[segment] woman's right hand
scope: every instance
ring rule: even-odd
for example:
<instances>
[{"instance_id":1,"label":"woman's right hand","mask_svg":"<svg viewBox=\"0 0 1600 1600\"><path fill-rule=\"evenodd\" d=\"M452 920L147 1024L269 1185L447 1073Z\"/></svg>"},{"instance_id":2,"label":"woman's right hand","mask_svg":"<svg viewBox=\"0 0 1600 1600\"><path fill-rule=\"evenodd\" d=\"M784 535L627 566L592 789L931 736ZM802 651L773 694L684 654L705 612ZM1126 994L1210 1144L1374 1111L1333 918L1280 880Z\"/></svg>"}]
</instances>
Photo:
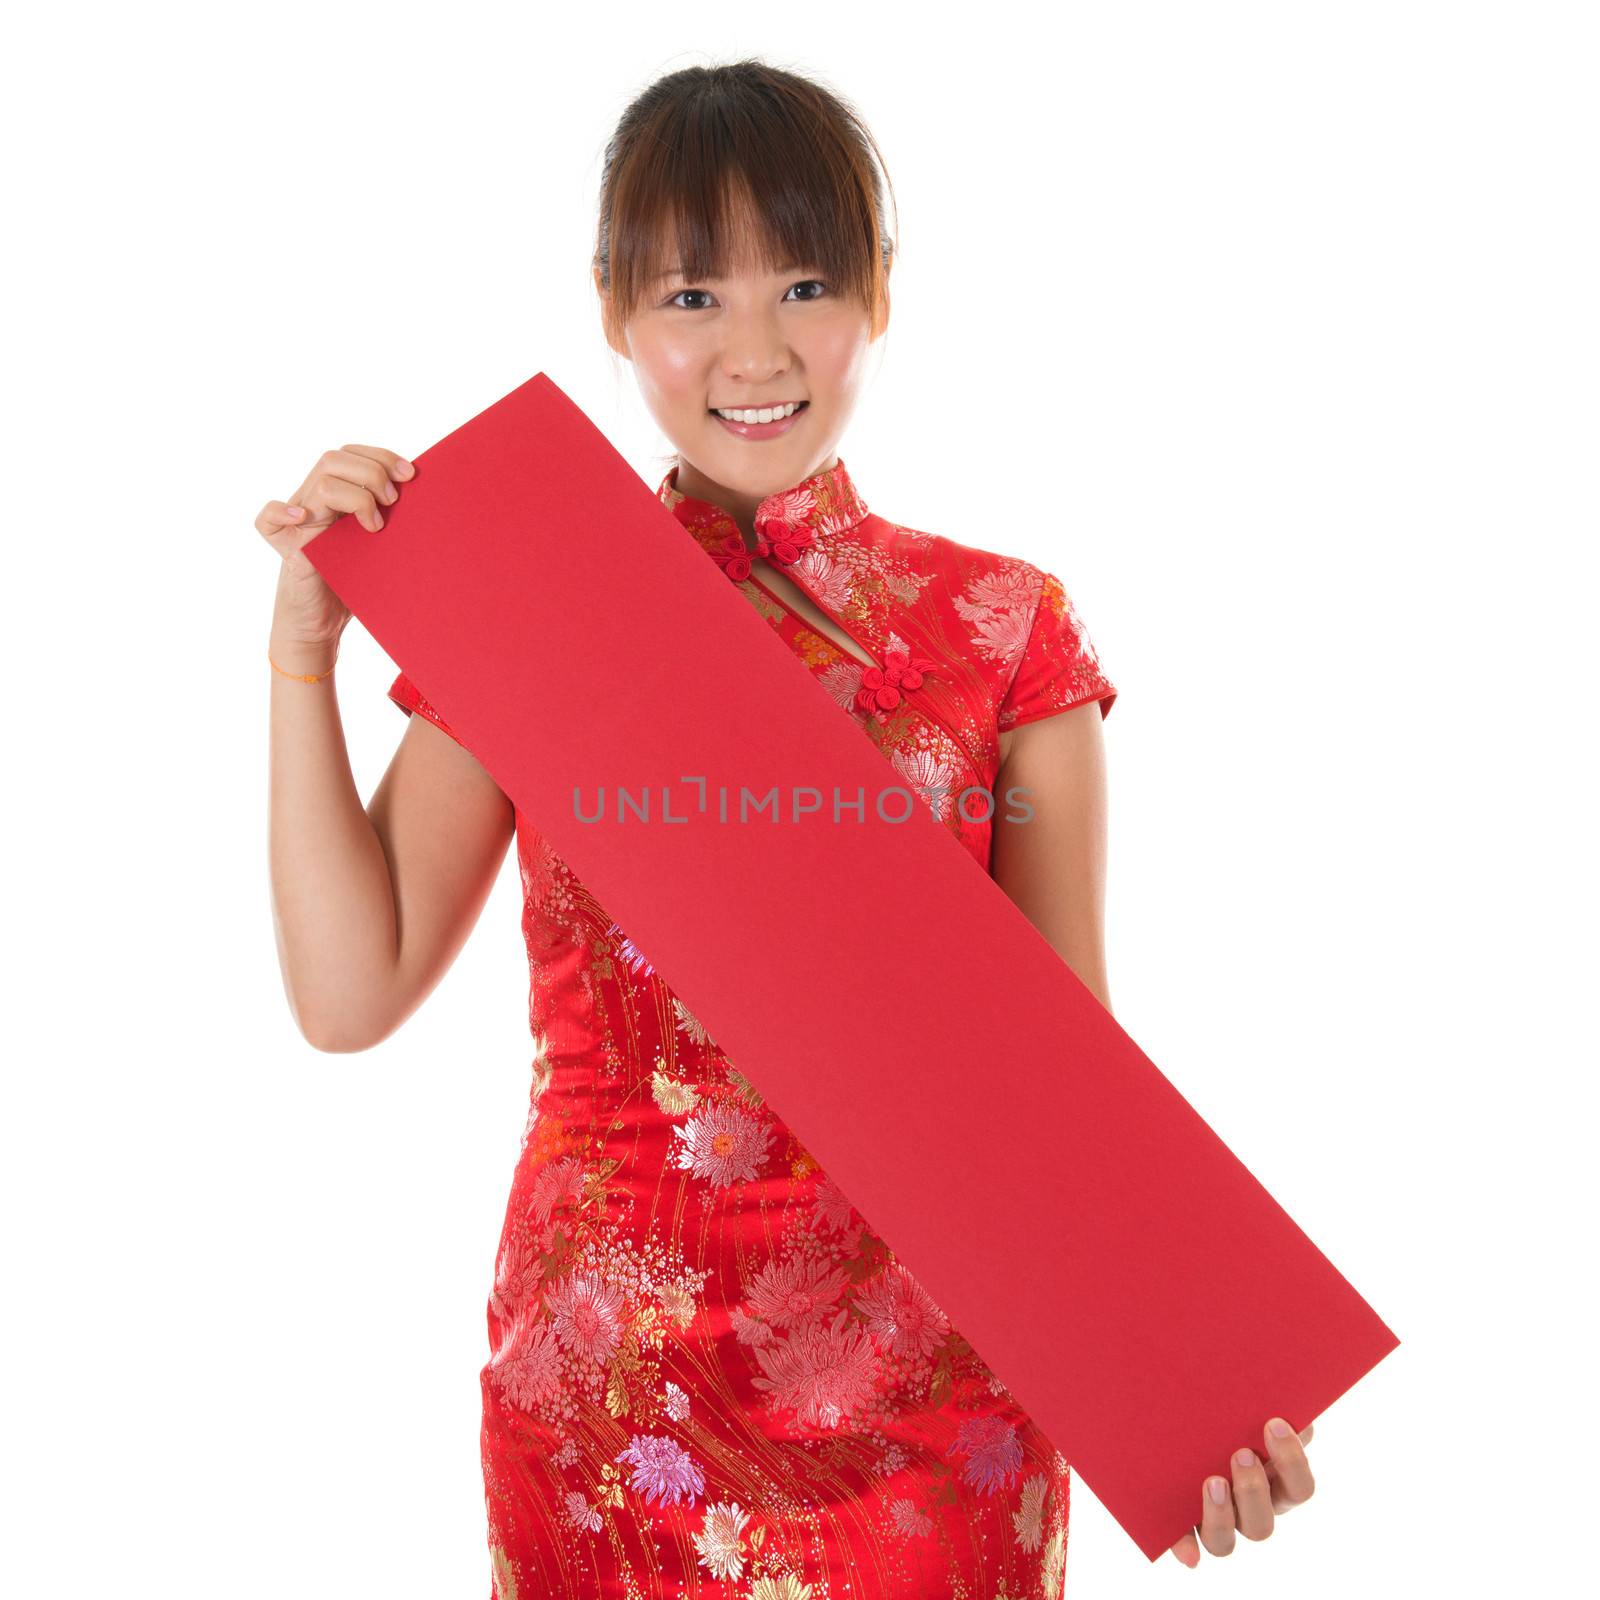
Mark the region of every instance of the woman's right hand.
<instances>
[{"instance_id":1,"label":"woman's right hand","mask_svg":"<svg viewBox=\"0 0 1600 1600\"><path fill-rule=\"evenodd\" d=\"M413 465L393 452L379 447L349 445L323 454L288 501L268 501L254 525L282 559L272 627L273 640L309 646L336 645L351 615L302 548L343 514L354 513L361 525L376 533L384 525L379 505L392 505L398 498L398 483L414 475Z\"/></svg>"}]
</instances>

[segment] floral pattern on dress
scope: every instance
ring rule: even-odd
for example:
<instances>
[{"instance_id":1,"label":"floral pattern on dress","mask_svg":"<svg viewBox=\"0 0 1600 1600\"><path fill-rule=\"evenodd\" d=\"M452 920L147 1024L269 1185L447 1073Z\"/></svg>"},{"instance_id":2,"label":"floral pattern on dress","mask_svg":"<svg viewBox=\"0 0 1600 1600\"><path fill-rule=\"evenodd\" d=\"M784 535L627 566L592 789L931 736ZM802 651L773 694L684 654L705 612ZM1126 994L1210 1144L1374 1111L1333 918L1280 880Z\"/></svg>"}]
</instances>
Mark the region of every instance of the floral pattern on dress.
<instances>
[{"instance_id":1,"label":"floral pattern on dress","mask_svg":"<svg viewBox=\"0 0 1600 1600\"><path fill-rule=\"evenodd\" d=\"M518 808L516 840L533 1046L530 1093L488 1296L481 1441L492 1589L495 1600L925 1600L1061 1600L1068 1532L1070 1468L917 1280L540 833ZM891 523L872 513L841 461L762 503L755 522L788 579L882 666L892 650L931 669L900 677L898 704L861 709L863 663L760 584L764 563L725 511L677 492L673 469L657 497L885 757L903 785L987 871L995 822L964 790L995 786L1001 730L1093 700L1107 713L1116 693L1060 580L1027 562ZM455 736L415 683L400 673L389 697Z\"/></svg>"}]
</instances>

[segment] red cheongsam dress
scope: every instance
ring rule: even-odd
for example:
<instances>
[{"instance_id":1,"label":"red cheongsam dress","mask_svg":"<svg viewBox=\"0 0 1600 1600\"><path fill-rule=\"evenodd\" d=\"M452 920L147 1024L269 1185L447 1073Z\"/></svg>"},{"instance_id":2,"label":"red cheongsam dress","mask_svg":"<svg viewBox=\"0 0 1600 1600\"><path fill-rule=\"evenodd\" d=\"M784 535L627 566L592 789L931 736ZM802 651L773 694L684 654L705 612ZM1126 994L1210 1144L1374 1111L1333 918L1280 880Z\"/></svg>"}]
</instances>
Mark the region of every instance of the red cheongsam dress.
<instances>
[{"instance_id":1,"label":"red cheongsam dress","mask_svg":"<svg viewBox=\"0 0 1600 1600\"><path fill-rule=\"evenodd\" d=\"M534 1079L487 1303L490 1356L482 1371L481 1444L494 1600L1061 1600L1068 1528L1069 1465L844 1193L519 809L515 819L529 976ZM657 496L828 693L986 871L1008 802L960 793L996 787L999 732L1094 700L1106 714L1117 696L1060 580L1028 562L901 526L870 512L840 461L760 504L753 561L733 520L717 506L677 492L674 466ZM764 562L777 566L871 659L870 667L809 626L761 580ZM446 725L404 673L388 691L400 707Z\"/></svg>"}]
</instances>

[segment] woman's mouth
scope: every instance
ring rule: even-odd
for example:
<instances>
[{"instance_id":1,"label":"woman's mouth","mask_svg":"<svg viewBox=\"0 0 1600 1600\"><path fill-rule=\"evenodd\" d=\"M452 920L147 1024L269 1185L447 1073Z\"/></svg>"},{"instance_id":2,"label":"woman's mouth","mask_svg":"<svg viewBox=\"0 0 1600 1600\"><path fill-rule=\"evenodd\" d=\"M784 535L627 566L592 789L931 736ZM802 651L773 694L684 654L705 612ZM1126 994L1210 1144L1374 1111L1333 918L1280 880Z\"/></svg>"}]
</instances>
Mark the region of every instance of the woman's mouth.
<instances>
[{"instance_id":1,"label":"woman's mouth","mask_svg":"<svg viewBox=\"0 0 1600 1600\"><path fill-rule=\"evenodd\" d=\"M772 420L765 422L753 422L733 421L713 409L708 413L728 431L746 439L759 440L778 437L789 431L809 407L809 401L800 401L789 416L780 415L775 407ZM752 408L759 412L762 408Z\"/></svg>"}]
</instances>

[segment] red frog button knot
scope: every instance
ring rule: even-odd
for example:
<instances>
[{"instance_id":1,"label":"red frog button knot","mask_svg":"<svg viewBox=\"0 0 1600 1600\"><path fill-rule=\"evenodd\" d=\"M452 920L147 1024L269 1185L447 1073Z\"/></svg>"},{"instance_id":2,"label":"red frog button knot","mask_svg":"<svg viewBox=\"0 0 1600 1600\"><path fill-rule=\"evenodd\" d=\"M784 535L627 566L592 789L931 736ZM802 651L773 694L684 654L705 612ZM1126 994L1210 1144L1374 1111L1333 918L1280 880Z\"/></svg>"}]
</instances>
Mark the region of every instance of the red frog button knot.
<instances>
[{"instance_id":1,"label":"red frog button knot","mask_svg":"<svg viewBox=\"0 0 1600 1600\"><path fill-rule=\"evenodd\" d=\"M708 547L713 558L731 580L737 582L750 578L752 567L751 557L741 534L734 533L717 543Z\"/></svg>"},{"instance_id":2,"label":"red frog button knot","mask_svg":"<svg viewBox=\"0 0 1600 1600\"><path fill-rule=\"evenodd\" d=\"M907 649L896 647L885 652L883 665L863 669L856 701L858 709L874 715L881 724L887 720L885 713L900 705L903 691L911 691L921 687L925 675L937 665L930 659L912 656Z\"/></svg>"},{"instance_id":3,"label":"red frog button knot","mask_svg":"<svg viewBox=\"0 0 1600 1600\"><path fill-rule=\"evenodd\" d=\"M791 526L780 517L764 517L757 524L757 553L776 564L786 566L793 565L805 551L814 545L814 533L810 526Z\"/></svg>"}]
</instances>

